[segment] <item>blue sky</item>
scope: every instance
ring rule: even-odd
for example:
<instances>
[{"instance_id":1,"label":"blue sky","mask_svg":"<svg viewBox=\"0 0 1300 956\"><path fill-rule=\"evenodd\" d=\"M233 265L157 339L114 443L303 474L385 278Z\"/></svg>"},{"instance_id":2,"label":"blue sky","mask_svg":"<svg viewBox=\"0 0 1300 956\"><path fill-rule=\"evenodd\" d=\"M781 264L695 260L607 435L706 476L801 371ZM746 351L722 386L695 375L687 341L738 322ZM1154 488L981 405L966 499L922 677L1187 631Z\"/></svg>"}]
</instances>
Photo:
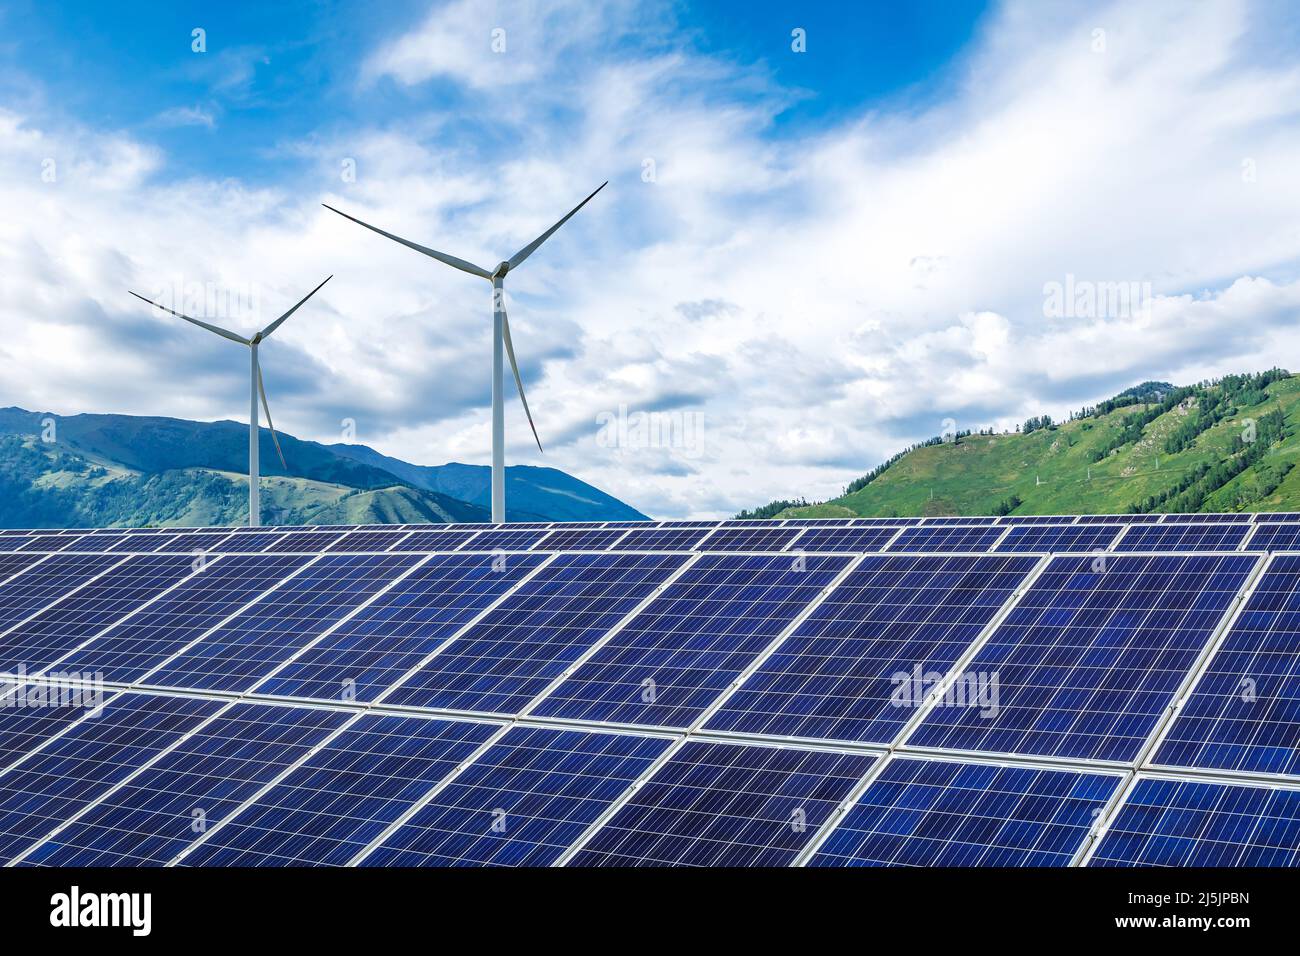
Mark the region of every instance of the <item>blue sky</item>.
<instances>
[{"instance_id":1,"label":"blue sky","mask_svg":"<svg viewBox=\"0 0 1300 956\"><path fill-rule=\"evenodd\" d=\"M1035 413L1059 415L1144 379L1188 380L1269 366L1300 348L1300 242L1298 13L1287 3L876 3L442 2L263 4L45 4L0 2L0 234L0 402L67 413L91 410L239 419L244 413L242 356L137 304L124 291L231 293L246 307L206 317L246 329L274 316L331 272L337 278L267 345L264 362L278 425L303 437L336 442L353 421L357 440L417 462L486 461L489 324L484 288L322 210L323 201L426 244L489 266L524 245L605 178L612 183L509 282L512 327L546 455L536 453L519 408L508 409L509 460L559 466L658 516L713 516L786 495L828 496L902 446L946 428L1006 427ZM1051 312L1047 289L1067 280L1134 291L1136 305ZM600 424L612 415L652 416L675 437L611 446ZM791 49L793 29L806 30L806 52ZM205 30L206 51L191 50L193 29Z\"/></svg>"}]
</instances>

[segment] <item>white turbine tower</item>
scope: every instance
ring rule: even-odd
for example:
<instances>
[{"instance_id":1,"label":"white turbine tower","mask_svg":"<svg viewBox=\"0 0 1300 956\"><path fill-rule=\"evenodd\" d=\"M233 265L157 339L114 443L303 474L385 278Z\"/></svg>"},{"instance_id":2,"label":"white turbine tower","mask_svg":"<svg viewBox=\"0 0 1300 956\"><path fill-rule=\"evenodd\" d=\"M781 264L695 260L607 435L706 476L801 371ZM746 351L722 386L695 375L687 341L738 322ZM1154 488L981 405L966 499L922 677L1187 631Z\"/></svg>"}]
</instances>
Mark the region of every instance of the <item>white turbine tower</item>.
<instances>
[{"instance_id":1,"label":"white turbine tower","mask_svg":"<svg viewBox=\"0 0 1300 956\"><path fill-rule=\"evenodd\" d=\"M493 287L492 442L491 497L492 522L505 523L504 405L503 396L503 349L510 362L521 402L540 452L542 448L527 402L511 339L504 299L504 279L507 273L521 265L526 259L606 185L606 181L554 225L508 260L503 261L490 271L466 261L401 238L324 204L326 208L366 228L457 269L491 282Z\"/></svg>"},{"instance_id":2,"label":"white turbine tower","mask_svg":"<svg viewBox=\"0 0 1300 956\"><path fill-rule=\"evenodd\" d=\"M260 395L261 404L265 411L274 446L283 466L288 469L274 428L264 386L258 355L258 347L333 276L330 276L286 312L251 338L247 338L217 326L169 309L133 292L131 294L153 306L222 337L249 347L251 356L251 381L249 451L249 525L255 527L260 525L259 415L258 403Z\"/></svg>"}]
</instances>

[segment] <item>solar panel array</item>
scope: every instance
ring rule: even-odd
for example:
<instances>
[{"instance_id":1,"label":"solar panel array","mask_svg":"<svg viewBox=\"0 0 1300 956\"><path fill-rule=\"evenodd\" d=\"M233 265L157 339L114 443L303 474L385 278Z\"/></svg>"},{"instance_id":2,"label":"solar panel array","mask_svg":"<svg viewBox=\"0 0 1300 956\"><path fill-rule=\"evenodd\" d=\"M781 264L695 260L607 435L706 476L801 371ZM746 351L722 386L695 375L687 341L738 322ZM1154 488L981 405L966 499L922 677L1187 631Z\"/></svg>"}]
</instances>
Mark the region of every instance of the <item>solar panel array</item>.
<instances>
[{"instance_id":1,"label":"solar panel array","mask_svg":"<svg viewBox=\"0 0 1300 956\"><path fill-rule=\"evenodd\" d=\"M1300 514L885 518L319 528L0 530L0 861L21 865L554 865L833 866L1300 865Z\"/></svg>"}]
</instances>

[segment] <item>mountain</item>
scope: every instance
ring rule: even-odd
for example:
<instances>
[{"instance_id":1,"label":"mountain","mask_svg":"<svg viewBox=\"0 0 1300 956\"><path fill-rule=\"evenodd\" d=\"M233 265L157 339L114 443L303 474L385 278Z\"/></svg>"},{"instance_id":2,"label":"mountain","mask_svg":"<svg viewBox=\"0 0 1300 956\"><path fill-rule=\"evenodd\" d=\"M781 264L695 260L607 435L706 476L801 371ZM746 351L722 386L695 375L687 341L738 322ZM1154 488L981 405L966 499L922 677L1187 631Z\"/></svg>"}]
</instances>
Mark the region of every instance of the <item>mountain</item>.
<instances>
[{"instance_id":1,"label":"mountain","mask_svg":"<svg viewBox=\"0 0 1300 956\"><path fill-rule=\"evenodd\" d=\"M1054 423L1046 416L1034 416L1015 432L995 434L990 430L931 439L899 454L848 485L844 495L822 503L776 502L753 513L765 517L968 515L1300 510L1300 407L1300 379L1277 369L1180 387L1158 382L1143 383L1091 408L1082 409L1065 422Z\"/></svg>"},{"instance_id":2,"label":"mountain","mask_svg":"<svg viewBox=\"0 0 1300 956\"><path fill-rule=\"evenodd\" d=\"M63 416L6 407L0 410L0 527L59 527L240 524L247 521L247 427L230 421L207 423L170 418L91 414ZM409 523L488 520L489 469L460 465L425 468L387 457L362 446L329 446L279 435L289 469L282 468L266 429L261 435L263 521L276 524ZM507 488L521 493L507 511L511 520L606 520L644 517L625 504L556 469L507 468ZM472 501L439 489L443 483L463 491ZM436 478L446 468L446 481Z\"/></svg>"},{"instance_id":3,"label":"mountain","mask_svg":"<svg viewBox=\"0 0 1300 956\"><path fill-rule=\"evenodd\" d=\"M533 466L515 466L506 468L506 497L510 509L549 516L549 520L574 521L609 520L645 520L645 515L600 490L557 469ZM383 455L364 445L335 444L326 447L338 455L394 474L411 486L442 494L490 509L490 467L456 463L434 466L415 465Z\"/></svg>"}]
</instances>

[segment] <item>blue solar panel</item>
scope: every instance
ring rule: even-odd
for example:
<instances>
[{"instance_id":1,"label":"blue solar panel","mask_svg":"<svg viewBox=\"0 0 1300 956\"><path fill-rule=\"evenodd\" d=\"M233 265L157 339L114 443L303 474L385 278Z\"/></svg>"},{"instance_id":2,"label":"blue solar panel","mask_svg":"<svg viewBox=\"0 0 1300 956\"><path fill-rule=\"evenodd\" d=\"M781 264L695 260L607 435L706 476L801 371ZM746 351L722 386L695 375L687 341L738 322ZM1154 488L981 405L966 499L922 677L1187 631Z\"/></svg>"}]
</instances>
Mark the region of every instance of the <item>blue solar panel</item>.
<instances>
[{"instance_id":1,"label":"blue solar panel","mask_svg":"<svg viewBox=\"0 0 1300 956\"><path fill-rule=\"evenodd\" d=\"M920 679L946 673L978 636L1040 559L1024 556L881 556L867 556L704 725L709 729L810 738L891 743L925 695L924 687L912 693Z\"/></svg>"},{"instance_id":2,"label":"blue solar panel","mask_svg":"<svg viewBox=\"0 0 1300 956\"><path fill-rule=\"evenodd\" d=\"M1121 783L1121 776L940 760L895 758L882 770L809 861L809 866L898 866L921 867L954 866L1067 866L1083 844L1099 812Z\"/></svg>"},{"instance_id":3,"label":"blue solar panel","mask_svg":"<svg viewBox=\"0 0 1300 956\"><path fill-rule=\"evenodd\" d=\"M1236 513L1166 513L1163 524L1167 525L1183 523L1236 523L1249 524L1252 519L1252 512L1238 512Z\"/></svg>"},{"instance_id":4,"label":"blue solar panel","mask_svg":"<svg viewBox=\"0 0 1300 956\"><path fill-rule=\"evenodd\" d=\"M234 533L224 539L216 550L223 554L232 553L256 553L261 552L285 537L285 533L280 531L262 531L257 532Z\"/></svg>"},{"instance_id":5,"label":"blue solar panel","mask_svg":"<svg viewBox=\"0 0 1300 956\"><path fill-rule=\"evenodd\" d=\"M90 714L63 735L0 777L0 859L10 860L63 821L97 799L143 763L177 741L185 733L224 705L218 702L189 698L124 694L108 702L100 712Z\"/></svg>"},{"instance_id":6,"label":"blue solar panel","mask_svg":"<svg viewBox=\"0 0 1300 956\"><path fill-rule=\"evenodd\" d=\"M420 559L413 555L327 555L164 665L149 676L148 685L226 691L248 691L273 670L358 607Z\"/></svg>"},{"instance_id":7,"label":"blue solar panel","mask_svg":"<svg viewBox=\"0 0 1300 956\"><path fill-rule=\"evenodd\" d=\"M1300 551L1300 523L1273 523L1258 525L1246 545L1246 549L1252 551Z\"/></svg>"},{"instance_id":8,"label":"blue solar panel","mask_svg":"<svg viewBox=\"0 0 1300 956\"><path fill-rule=\"evenodd\" d=\"M300 556L274 555L237 555L207 561L202 570L132 617L106 631L86 647L60 662L60 669L89 673L100 673L106 681L129 683L139 680L204 633L264 593L310 559Z\"/></svg>"},{"instance_id":9,"label":"blue solar panel","mask_svg":"<svg viewBox=\"0 0 1300 956\"><path fill-rule=\"evenodd\" d=\"M1263 512L1254 514L1254 524L1265 524L1275 522L1300 522L1300 512Z\"/></svg>"},{"instance_id":10,"label":"blue solar panel","mask_svg":"<svg viewBox=\"0 0 1300 956\"><path fill-rule=\"evenodd\" d=\"M794 550L809 552L843 552L864 553L879 552L899 532L897 528L870 526L846 526L833 528L810 528L804 531L794 546Z\"/></svg>"},{"instance_id":11,"label":"blue solar panel","mask_svg":"<svg viewBox=\"0 0 1300 956\"><path fill-rule=\"evenodd\" d=\"M1051 525L1013 526L997 548L998 552L1083 553L1109 549L1123 526L1118 525L1071 525L1067 526Z\"/></svg>"},{"instance_id":12,"label":"blue solar panel","mask_svg":"<svg viewBox=\"0 0 1300 956\"><path fill-rule=\"evenodd\" d=\"M1156 754L1155 762L1166 765L1278 774L1300 774L1300 556L1285 555L1274 558L1178 714Z\"/></svg>"},{"instance_id":13,"label":"blue solar panel","mask_svg":"<svg viewBox=\"0 0 1300 956\"><path fill-rule=\"evenodd\" d=\"M934 553L957 552L987 552L1006 531L1004 527L988 525L981 527L963 527L925 526L905 529L887 550L891 553L902 552Z\"/></svg>"},{"instance_id":14,"label":"blue solar panel","mask_svg":"<svg viewBox=\"0 0 1300 956\"><path fill-rule=\"evenodd\" d=\"M1141 778L1116 815L1090 859L1088 866L1257 867L1300 866L1300 790L1165 779Z\"/></svg>"},{"instance_id":15,"label":"blue solar panel","mask_svg":"<svg viewBox=\"0 0 1300 956\"><path fill-rule=\"evenodd\" d=\"M658 865L718 866L784 866L790 863L878 758L870 755L688 741L592 836L567 864L571 866L635 866Z\"/></svg>"},{"instance_id":16,"label":"blue solar panel","mask_svg":"<svg viewBox=\"0 0 1300 956\"><path fill-rule=\"evenodd\" d=\"M692 724L730 683L829 585L851 560L846 557L730 555L703 556L531 711L540 716L684 728Z\"/></svg>"},{"instance_id":17,"label":"blue solar panel","mask_svg":"<svg viewBox=\"0 0 1300 956\"><path fill-rule=\"evenodd\" d=\"M18 550L26 552L40 552L45 553L62 551L72 546L81 540L80 536L66 536L55 534L39 534L31 536Z\"/></svg>"},{"instance_id":18,"label":"blue solar panel","mask_svg":"<svg viewBox=\"0 0 1300 956\"><path fill-rule=\"evenodd\" d=\"M658 587L689 558L684 556L609 553L560 555L387 697L385 703L503 713L516 713L551 683L561 672Z\"/></svg>"},{"instance_id":19,"label":"blue solar panel","mask_svg":"<svg viewBox=\"0 0 1300 956\"><path fill-rule=\"evenodd\" d=\"M338 530L333 531L291 531L266 548L266 553L320 553L343 536L345 532Z\"/></svg>"},{"instance_id":20,"label":"blue solar panel","mask_svg":"<svg viewBox=\"0 0 1300 956\"><path fill-rule=\"evenodd\" d=\"M13 553L15 554L0 554L0 588L2 588L5 581L35 565L44 559L41 555ZM4 593L0 589L0 594Z\"/></svg>"},{"instance_id":21,"label":"blue solar panel","mask_svg":"<svg viewBox=\"0 0 1300 956\"><path fill-rule=\"evenodd\" d=\"M550 866L668 748L669 739L517 727L488 749L362 861L368 866Z\"/></svg>"},{"instance_id":22,"label":"blue solar panel","mask_svg":"<svg viewBox=\"0 0 1300 956\"><path fill-rule=\"evenodd\" d=\"M219 828L210 829L206 839L178 863L187 866L260 866L345 865L500 729L492 724L461 723L412 717L364 715Z\"/></svg>"},{"instance_id":23,"label":"blue solar panel","mask_svg":"<svg viewBox=\"0 0 1300 956\"><path fill-rule=\"evenodd\" d=\"M55 555L33 565L22 573L0 584L0 630L6 629L67 595L117 563L128 559L123 556L83 555Z\"/></svg>"},{"instance_id":24,"label":"blue solar panel","mask_svg":"<svg viewBox=\"0 0 1300 956\"><path fill-rule=\"evenodd\" d=\"M996 524L1018 526L1047 524L1048 525L1067 525L1075 523L1075 517L1068 515L1007 515L997 519ZM1112 518L1112 520L1122 522L1121 518Z\"/></svg>"},{"instance_id":25,"label":"blue solar panel","mask_svg":"<svg viewBox=\"0 0 1300 956\"><path fill-rule=\"evenodd\" d=\"M164 865L209 828L218 824L264 786L303 757L351 715L329 710L236 704L209 721L148 768L80 816L72 824L30 850L23 860L24 865L79 866Z\"/></svg>"},{"instance_id":26,"label":"blue solar panel","mask_svg":"<svg viewBox=\"0 0 1300 956\"><path fill-rule=\"evenodd\" d=\"M502 560L487 554L436 555L267 681L257 686L257 693L320 699L371 701L418 664L433 650L545 560L545 554L516 554Z\"/></svg>"},{"instance_id":27,"label":"blue solar panel","mask_svg":"<svg viewBox=\"0 0 1300 956\"><path fill-rule=\"evenodd\" d=\"M328 553L386 552L407 537L408 532L401 530L361 530L349 532L324 550Z\"/></svg>"},{"instance_id":28,"label":"blue solar panel","mask_svg":"<svg viewBox=\"0 0 1300 956\"><path fill-rule=\"evenodd\" d=\"M463 550L483 552L500 551L525 551L530 549L547 535L546 530L507 530L498 528L476 532L464 545Z\"/></svg>"},{"instance_id":29,"label":"blue solar panel","mask_svg":"<svg viewBox=\"0 0 1300 956\"><path fill-rule=\"evenodd\" d=\"M683 529L675 528L652 528L636 529L629 531L625 537L611 545L611 549L622 551L638 550L657 551L688 551L707 534L707 529Z\"/></svg>"},{"instance_id":30,"label":"blue solar panel","mask_svg":"<svg viewBox=\"0 0 1300 956\"><path fill-rule=\"evenodd\" d=\"M392 551L397 552L417 551L422 552L449 552L458 550L472 540L478 533L471 530L440 531L432 530L419 530L412 533L393 546Z\"/></svg>"},{"instance_id":31,"label":"blue solar panel","mask_svg":"<svg viewBox=\"0 0 1300 956\"><path fill-rule=\"evenodd\" d=\"M783 551L799 534L802 529L794 528L764 527L737 527L732 524L728 524L700 541L697 545L698 550L721 552L756 551Z\"/></svg>"},{"instance_id":32,"label":"blue solar panel","mask_svg":"<svg viewBox=\"0 0 1300 956\"><path fill-rule=\"evenodd\" d=\"M190 554L214 552L219 549L219 545L230 536L230 532L223 531L218 533L189 533L164 538L157 548L152 549L156 553L181 553ZM148 539L153 542L158 539Z\"/></svg>"},{"instance_id":33,"label":"blue solar panel","mask_svg":"<svg viewBox=\"0 0 1300 956\"><path fill-rule=\"evenodd\" d=\"M88 689L70 681L60 686L25 683L0 679L0 772L102 703L92 687Z\"/></svg>"},{"instance_id":34,"label":"blue solar panel","mask_svg":"<svg viewBox=\"0 0 1300 956\"><path fill-rule=\"evenodd\" d=\"M194 572L193 562L188 557L176 555L146 556L130 558L56 604L8 631L0 639L0 669L23 667L31 674L50 665L117 621L135 611L173 585Z\"/></svg>"},{"instance_id":35,"label":"blue solar panel","mask_svg":"<svg viewBox=\"0 0 1300 956\"><path fill-rule=\"evenodd\" d=\"M995 706L937 706L911 735L908 744L951 749L1126 761L1134 759L1258 559L1248 555L1168 556L1111 556L1100 565L1095 557L1060 557L1053 560L968 665L959 682L986 686L996 698Z\"/></svg>"},{"instance_id":36,"label":"blue solar panel","mask_svg":"<svg viewBox=\"0 0 1300 956\"><path fill-rule=\"evenodd\" d=\"M1250 531L1250 526L1242 524L1163 524L1131 527L1118 543L1115 550L1124 552L1147 551L1179 552L1184 551L1235 551Z\"/></svg>"},{"instance_id":37,"label":"blue solar panel","mask_svg":"<svg viewBox=\"0 0 1300 956\"><path fill-rule=\"evenodd\" d=\"M597 529L557 529L549 532L536 543L536 549L540 551L599 551L608 549L622 538L626 532L622 529L601 530Z\"/></svg>"}]
</instances>

